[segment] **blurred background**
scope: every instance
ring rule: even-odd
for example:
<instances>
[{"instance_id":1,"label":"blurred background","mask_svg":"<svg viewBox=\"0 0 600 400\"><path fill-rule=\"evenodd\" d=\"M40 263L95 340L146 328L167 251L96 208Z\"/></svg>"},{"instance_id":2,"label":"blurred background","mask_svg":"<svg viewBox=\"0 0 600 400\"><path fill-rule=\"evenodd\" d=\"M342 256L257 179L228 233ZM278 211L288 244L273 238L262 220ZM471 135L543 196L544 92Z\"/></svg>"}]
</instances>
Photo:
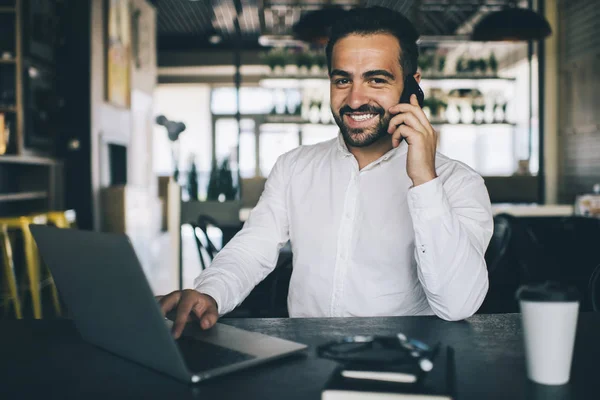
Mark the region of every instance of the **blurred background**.
<instances>
[{"instance_id":1,"label":"blurred background","mask_svg":"<svg viewBox=\"0 0 600 400\"><path fill-rule=\"evenodd\" d=\"M0 0L0 225L3 241L4 315L15 315L16 298L22 303L21 313L37 316L57 314L57 301L52 279L39 260L25 225L34 221L66 227L123 233L130 236L152 288L158 294L193 285L194 278L241 227L258 200L277 157L293 148L332 139L339 133L329 107L329 85L324 49L330 24L344 10L359 6L382 6L401 12L414 22L421 35L419 66L425 98L424 110L439 133L439 151L472 167L484 177L497 217L497 228L487 257L491 276L497 272L504 303L495 310L507 311L514 305L506 295L517 283L550 277L575 282L586 292L591 271L600 260L593 244L600 239L596 218L600 212L600 141L597 115L600 43L597 21L600 11L591 0L201 0ZM282 250L277 274L272 274L244 315L285 315L286 284L292 269L290 245ZM564 272L573 261L586 265L574 278Z\"/></svg>"}]
</instances>

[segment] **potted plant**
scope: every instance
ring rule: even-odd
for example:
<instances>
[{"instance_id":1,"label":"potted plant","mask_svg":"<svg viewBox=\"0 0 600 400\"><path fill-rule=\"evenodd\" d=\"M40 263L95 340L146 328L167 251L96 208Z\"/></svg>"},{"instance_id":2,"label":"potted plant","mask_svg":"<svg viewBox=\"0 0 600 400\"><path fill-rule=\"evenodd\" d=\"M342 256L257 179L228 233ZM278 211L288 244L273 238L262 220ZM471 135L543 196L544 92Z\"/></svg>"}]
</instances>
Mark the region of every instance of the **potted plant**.
<instances>
[{"instance_id":1,"label":"potted plant","mask_svg":"<svg viewBox=\"0 0 600 400\"><path fill-rule=\"evenodd\" d=\"M190 164L188 175L187 189L190 201L198 201L198 175L195 160L195 156L191 154L189 162Z\"/></svg>"},{"instance_id":2,"label":"potted plant","mask_svg":"<svg viewBox=\"0 0 600 400\"><path fill-rule=\"evenodd\" d=\"M444 70L446 61L446 56L443 56L443 55L438 58L438 73L439 71L440 75L443 75Z\"/></svg>"},{"instance_id":3,"label":"potted plant","mask_svg":"<svg viewBox=\"0 0 600 400\"><path fill-rule=\"evenodd\" d=\"M477 68L478 68L481 75L485 75L487 70L487 66L488 66L486 61L484 58L480 58L477 62Z\"/></svg>"},{"instance_id":4,"label":"potted plant","mask_svg":"<svg viewBox=\"0 0 600 400\"><path fill-rule=\"evenodd\" d=\"M315 53L313 57L314 63L319 69L319 74L327 74L328 70L327 65L327 59L325 54L324 51L320 51Z\"/></svg>"},{"instance_id":5,"label":"potted plant","mask_svg":"<svg viewBox=\"0 0 600 400\"><path fill-rule=\"evenodd\" d=\"M304 51L301 51L296 54L295 59L299 74L304 75L308 74L313 62L312 57L309 53Z\"/></svg>"},{"instance_id":6,"label":"potted plant","mask_svg":"<svg viewBox=\"0 0 600 400\"><path fill-rule=\"evenodd\" d=\"M427 53L418 58L418 66L421 70L422 74L426 75L429 71L433 64L433 56Z\"/></svg>"},{"instance_id":7,"label":"potted plant","mask_svg":"<svg viewBox=\"0 0 600 400\"><path fill-rule=\"evenodd\" d=\"M233 175L230 166L229 158L227 157L222 161L221 166L218 166L216 161L213 161L212 169L207 190L207 200L221 202L234 200L236 199L237 189L233 181Z\"/></svg>"},{"instance_id":8,"label":"potted plant","mask_svg":"<svg viewBox=\"0 0 600 400\"><path fill-rule=\"evenodd\" d=\"M473 59L469 59L467 62L467 67L466 72L471 73L471 74L475 73L478 67L478 63L477 60Z\"/></svg>"},{"instance_id":9,"label":"potted plant","mask_svg":"<svg viewBox=\"0 0 600 400\"><path fill-rule=\"evenodd\" d=\"M496 58L494 52L492 52L489 58L489 66L491 70L493 75L496 76L498 71L498 63Z\"/></svg>"},{"instance_id":10,"label":"potted plant","mask_svg":"<svg viewBox=\"0 0 600 400\"><path fill-rule=\"evenodd\" d=\"M271 71L277 74L282 74L286 64L286 55L284 50L279 48L275 48L270 51L264 55L264 62L270 67Z\"/></svg>"},{"instance_id":11,"label":"potted plant","mask_svg":"<svg viewBox=\"0 0 600 400\"><path fill-rule=\"evenodd\" d=\"M456 71L457 75L460 75L466 72L467 70L466 60L462 56L458 58L456 66Z\"/></svg>"}]
</instances>

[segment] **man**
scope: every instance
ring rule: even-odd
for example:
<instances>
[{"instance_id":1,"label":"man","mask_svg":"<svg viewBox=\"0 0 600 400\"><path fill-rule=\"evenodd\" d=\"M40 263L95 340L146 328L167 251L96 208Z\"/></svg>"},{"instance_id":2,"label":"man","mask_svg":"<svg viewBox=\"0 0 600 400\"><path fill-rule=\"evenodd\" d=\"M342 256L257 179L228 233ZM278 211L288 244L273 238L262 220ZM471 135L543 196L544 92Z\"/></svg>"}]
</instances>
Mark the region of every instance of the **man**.
<instances>
[{"instance_id":1,"label":"man","mask_svg":"<svg viewBox=\"0 0 600 400\"><path fill-rule=\"evenodd\" d=\"M330 79L331 109L341 133L337 139L310 146L302 146L280 157L271 172L260 200L243 228L218 255L211 266L195 280L195 290L176 291L160 299L163 312L178 308L173 333L178 338L186 321L198 319L204 329L211 327L217 319L243 301L253 288L273 270L281 247L290 239L294 256L288 300L290 317L405 315L436 315L447 320L459 320L471 316L481 305L489 287L484 255L493 230L491 207L483 179L465 165L436 153L437 136L413 94L409 104L398 104L404 87L404 78L411 75L419 82L417 32L405 17L388 9L375 7L353 9L333 27L327 50Z\"/></svg>"}]
</instances>

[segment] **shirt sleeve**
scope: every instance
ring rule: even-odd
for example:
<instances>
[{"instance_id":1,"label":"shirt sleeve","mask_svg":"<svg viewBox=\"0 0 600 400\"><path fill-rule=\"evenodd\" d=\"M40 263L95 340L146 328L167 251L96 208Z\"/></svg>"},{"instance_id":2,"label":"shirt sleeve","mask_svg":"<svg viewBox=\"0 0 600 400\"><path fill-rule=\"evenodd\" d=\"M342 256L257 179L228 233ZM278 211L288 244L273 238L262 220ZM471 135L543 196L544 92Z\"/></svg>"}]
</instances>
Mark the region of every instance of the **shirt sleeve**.
<instances>
[{"instance_id":1,"label":"shirt sleeve","mask_svg":"<svg viewBox=\"0 0 600 400\"><path fill-rule=\"evenodd\" d=\"M409 190L408 201L415 234L415 256L418 267L418 275L430 305L435 314L446 320L459 320L467 318L474 314L482 304L488 289L488 275L484 255L493 232L493 217L488 193L482 178L474 173L462 174L454 172L444 183L439 177Z\"/></svg>"},{"instance_id":2,"label":"shirt sleeve","mask_svg":"<svg viewBox=\"0 0 600 400\"><path fill-rule=\"evenodd\" d=\"M214 298L217 304L219 314L223 315L231 311L244 300L255 286L261 281L275 268L281 247L289 240L288 212L285 197L289 180L286 172L287 168L285 156L281 156L277 161L268 178L263 192L258 203L251 213L243 228L217 255L209 267L196 278L194 286L197 291L207 294Z\"/></svg>"}]
</instances>

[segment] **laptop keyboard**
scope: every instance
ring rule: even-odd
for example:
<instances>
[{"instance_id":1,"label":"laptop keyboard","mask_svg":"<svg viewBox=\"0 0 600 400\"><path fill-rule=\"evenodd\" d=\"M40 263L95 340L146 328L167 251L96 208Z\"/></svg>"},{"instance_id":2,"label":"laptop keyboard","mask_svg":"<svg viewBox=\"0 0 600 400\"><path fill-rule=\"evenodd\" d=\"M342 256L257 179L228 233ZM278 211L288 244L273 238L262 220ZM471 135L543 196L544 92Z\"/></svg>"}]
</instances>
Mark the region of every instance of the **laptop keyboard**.
<instances>
[{"instance_id":1,"label":"laptop keyboard","mask_svg":"<svg viewBox=\"0 0 600 400\"><path fill-rule=\"evenodd\" d=\"M176 341L183 357L188 367L192 372L196 373L212 369L231 365L236 363L253 359L257 357L248 354L189 337L182 336Z\"/></svg>"}]
</instances>

